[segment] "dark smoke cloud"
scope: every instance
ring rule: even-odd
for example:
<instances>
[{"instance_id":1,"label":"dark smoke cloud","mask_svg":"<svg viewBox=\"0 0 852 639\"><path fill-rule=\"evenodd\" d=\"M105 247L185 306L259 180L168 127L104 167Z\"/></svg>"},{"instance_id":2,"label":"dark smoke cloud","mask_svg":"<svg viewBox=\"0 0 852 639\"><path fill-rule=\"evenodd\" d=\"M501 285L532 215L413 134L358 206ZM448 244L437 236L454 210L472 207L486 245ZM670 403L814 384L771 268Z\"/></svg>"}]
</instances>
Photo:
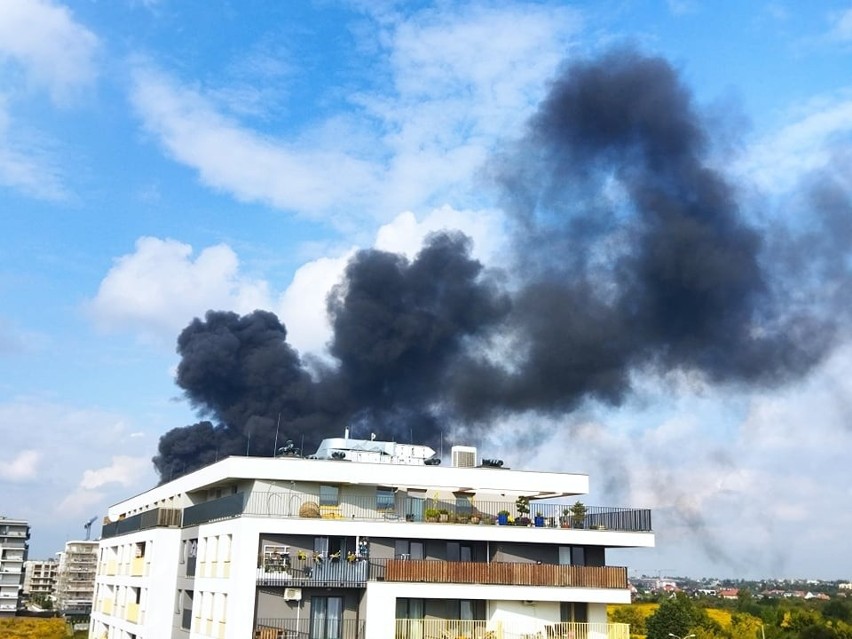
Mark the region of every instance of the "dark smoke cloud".
<instances>
[{"instance_id":1,"label":"dark smoke cloud","mask_svg":"<svg viewBox=\"0 0 852 639\"><path fill-rule=\"evenodd\" d=\"M355 256L327 303L334 334L329 346L337 367L307 366L286 342L286 329L274 315L259 310L245 317L212 311L180 335L178 383L199 413L220 423L176 429L163 437L155 464L165 479L177 461L189 470L209 460L213 442L222 450L272 454L276 429L308 447L352 423L391 437L434 443L447 423L463 421L468 432L486 429L490 419L511 412L564 414L588 399L617 404L629 394L631 373L686 371L720 384L779 384L807 372L831 347L841 316L835 311L817 312L804 301L823 275L844 282L833 291L848 290L849 199L847 190L816 182L807 201L823 211L808 234L763 230L750 221L766 216L745 213L737 189L711 164L712 138L686 87L668 62L625 49L565 67L520 138L496 158L491 166L512 226L514 254L505 256L503 286L470 257L470 240L458 234L436 234L413 261L381 251L365 250ZM819 258L805 257L814 243L826 245ZM840 309L837 293L829 307Z\"/></svg>"},{"instance_id":2,"label":"dark smoke cloud","mask_svg":"<svg viewBox=\"0 0 852 639\"><path fill-rule=\"evenodd\" d=\"M155 463L162 479L197 468L224 454L273 455L277 431L280 445L287 436L310 451L325 437L340 434L344 426L360 424L389 436L435 443L441 434L433 408L444 391L447 367L463 353L465 344L499 322L509 310L508 298L485 276L481 264L470 258L471 241L461 234L445 233L431 237L414 261L382 251L366 250L356 254L346 269L344 280L332 293L327 304L335 334L329 349L338 361L339 367L314 366L313 374L286 341L286 329L274 314L261 310L242 317L230 312L208 312L204 320L196 319L180 334L177 350L181 357L176 380L195 409L205 416L215 417L222 425L213 432L209 423L171 430L161 440Z\"/></svg>"}]
</instances>

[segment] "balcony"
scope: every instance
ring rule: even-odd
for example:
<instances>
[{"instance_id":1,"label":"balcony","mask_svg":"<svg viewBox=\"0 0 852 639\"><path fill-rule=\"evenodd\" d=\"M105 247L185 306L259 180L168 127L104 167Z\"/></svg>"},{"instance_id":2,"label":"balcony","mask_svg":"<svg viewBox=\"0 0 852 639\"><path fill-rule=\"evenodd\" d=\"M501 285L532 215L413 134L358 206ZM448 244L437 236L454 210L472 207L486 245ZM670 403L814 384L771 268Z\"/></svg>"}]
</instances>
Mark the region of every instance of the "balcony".
<instances>
[{"instance_id":1,"label":"balcony","mask_svg":"<svg viewBox=\"0 0 852 639\"><path fill-rule=\"evenodd\" d=\"M629 639L629 624L589 623L570 622L550 623L539 621L506 623L499 621L472 620L396 619L395 639Z\"/></svg>"},{"instance_id":2,"label":"balcony","mask_svg":"<svg viewBox=\"0 0 852 639\"><path fill-rule=\"evenodd\" d=\"M286 562L279 564L264 563L257 571L257 584L263 586L304 587L313 586L364 587L367 581L380 580L392 582L474 584L533 586L552 586L582 588L627 589L627 568L614 566L581 566L511 562L450 562L438 560L360 559L353 561L342 559L337 561L287 558Z\"/></svg>"},{"instance_id":3,"label":"balcony","mask_svg":"<svg viewBox=\"0 0 852 639\"><path fill-rule=\"evenodd\" d=\"M260 618L256 620L253 639L308 639L312 636L318 636L334 637L338 639L363 639L365 635L365 620L339 620L335 623L327 620L321 633L311 633L311 619L304 619Z\"/></svg>"},{"instance_id":4,"label":"balcony","mask_svg":"<svg viewBox=\"0 0 852 639\"><path fill-rule=\"evenodd\" d=\"M467 562L451 562L431 560L388 560L385 581L438 583L510 585L621 589L627 588L627 568L610 566L580 566L544 564L496 562L489 563Z\"/></svg>"},{"instance_id":5,"label":"balcony","mask_svg":"<svg viewBox=\"0 0 852 639\"><path fill-rule=\"evenodd\" d=\"M139 604L135 603L130 603L126 605L125 618L129 622L137 624L141 623L140 620L140 609Z\"/></svg>"},{"instance_id":6,"label":"balcony","mask_svg":"<svg viewBox=\"0 0 852 639\"><path fill-rule=\"evenodd\" d=\"M306 518L349 521L353 520L410 523L426 522L425 510L433 508L445 512L446 523L472 525L496 525L503 520L497 515L502 511L508 511L507 520L519 525L546 528L574 528L609 531L652 532L651 511L647 509L588 507L583 517L577 518L564 515L571 508L570 504L530 503L531 519L518 511L515 502L477 501L464 505L442 501L408 498L398 499L395 505L388 507L379 507L375 498L358 498L342 496L339 505L319 505L319 497L285 492L261 492L248 494L239 493L189 507L183 512L183 527L242 516L285 518Z\"/></svg>"},{"instance_id":7,"label":"balcony","mask_svg":"<svg viewBox=\"0 0 852 639\"><path fill-rule=\"evenodd\" d=\"M397 619L395 625L395 639L629 639L629 624L563 622L551 623L540 621L505 623L498 621L472 620L468 621L435 619L423 620ZM308 639L311 635L311 623L309 619L258 618L255 624L253 639ZM340 620L327 634L342 639L362 639L365 635L365 622L361 620Z\"/></svg>"},{"instance_id":8,"label":"balcony","mask_svg":"<svg viewBox=\"0 0 852 639\"><path fill-rule=\"evenodd\" d=\"M160 527L172 527L181 525L181 509L175 509L157 508L114 522L103 524L101 537L105 539L137 531Z\"/></svg>"}]
</instances>

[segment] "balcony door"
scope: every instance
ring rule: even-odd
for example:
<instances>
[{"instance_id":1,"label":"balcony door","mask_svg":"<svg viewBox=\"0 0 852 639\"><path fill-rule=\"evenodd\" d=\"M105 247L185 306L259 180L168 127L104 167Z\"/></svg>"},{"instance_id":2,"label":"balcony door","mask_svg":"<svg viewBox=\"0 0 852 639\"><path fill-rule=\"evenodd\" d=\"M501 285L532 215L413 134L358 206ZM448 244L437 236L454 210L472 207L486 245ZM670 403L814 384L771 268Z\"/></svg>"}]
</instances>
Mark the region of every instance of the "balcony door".
<instances>
[{"instance_id":1,"label":"balcony door","mask_svg":"<svg viewBox=\"0 0 852 639\"><path fill-rule=\"evenodd\" d=\"M423 599L400 598L396 600L396 635L398 639L423 639L424 633L425 603Z\"/></svg>"},{"instance_id":2,"label":"balcony door","mask_svg":"<svg viewBox=\"0 0 852 639\"><path fill-rule=\"evenodd\" d=\"M311 597L311 618L310 639L341 639L342 635L343 597Z\"/></svg>"}]
</instances>

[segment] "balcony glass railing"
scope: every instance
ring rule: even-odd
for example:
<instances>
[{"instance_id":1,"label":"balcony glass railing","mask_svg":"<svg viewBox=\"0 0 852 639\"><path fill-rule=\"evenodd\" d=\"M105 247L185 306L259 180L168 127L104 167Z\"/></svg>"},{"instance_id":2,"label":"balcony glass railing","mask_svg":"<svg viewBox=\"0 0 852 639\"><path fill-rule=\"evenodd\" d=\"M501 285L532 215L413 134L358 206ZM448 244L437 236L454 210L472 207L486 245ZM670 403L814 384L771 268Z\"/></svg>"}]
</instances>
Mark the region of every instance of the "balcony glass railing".
<instances>
[{"instance_id":1,"label":"balcony glass railing","mask_svg":"<svg viewBox=\"0 0 852 639\"><path fill-rule=\"evenodd\" d=\"M363 587L368 581L382 580L391 582L481 584L530 586L553 586L583 588L627 589L627 568L615 566L579 566L514 562L452 562L437 560L374 559L340 560L287 558L282 562L265 561L257 570L257 585L294 587L313 586Z\"/></svg>"}]
</instances>

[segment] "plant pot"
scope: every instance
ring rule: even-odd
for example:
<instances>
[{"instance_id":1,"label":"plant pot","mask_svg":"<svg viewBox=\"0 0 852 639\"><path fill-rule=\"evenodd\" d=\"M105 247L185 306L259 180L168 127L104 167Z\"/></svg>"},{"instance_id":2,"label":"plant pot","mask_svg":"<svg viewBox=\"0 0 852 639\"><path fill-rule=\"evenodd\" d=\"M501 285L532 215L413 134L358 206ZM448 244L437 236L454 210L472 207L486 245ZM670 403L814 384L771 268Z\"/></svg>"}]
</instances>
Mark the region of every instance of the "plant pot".
<instances>
[{"instance_id":1,"label":"plant pot","mask_svg":"<svg viewBox=\"0 0 852 639\"><path fill-rule=\"evenodd\" d=\"M544 527L544 523L545 521L543 516L536 516L534 519L534 523L535 527Z\"/></svg>"},{"instance_id":2,"label":"plant pot","mask_svg":"<svg viewBox=\"0 0 852 639\"><path fill-rule=\"evenodd\" d=\"M508 525L508 514L498 514L497 519L498 526L499 525Z\"/></svg>"}]
</instances>

